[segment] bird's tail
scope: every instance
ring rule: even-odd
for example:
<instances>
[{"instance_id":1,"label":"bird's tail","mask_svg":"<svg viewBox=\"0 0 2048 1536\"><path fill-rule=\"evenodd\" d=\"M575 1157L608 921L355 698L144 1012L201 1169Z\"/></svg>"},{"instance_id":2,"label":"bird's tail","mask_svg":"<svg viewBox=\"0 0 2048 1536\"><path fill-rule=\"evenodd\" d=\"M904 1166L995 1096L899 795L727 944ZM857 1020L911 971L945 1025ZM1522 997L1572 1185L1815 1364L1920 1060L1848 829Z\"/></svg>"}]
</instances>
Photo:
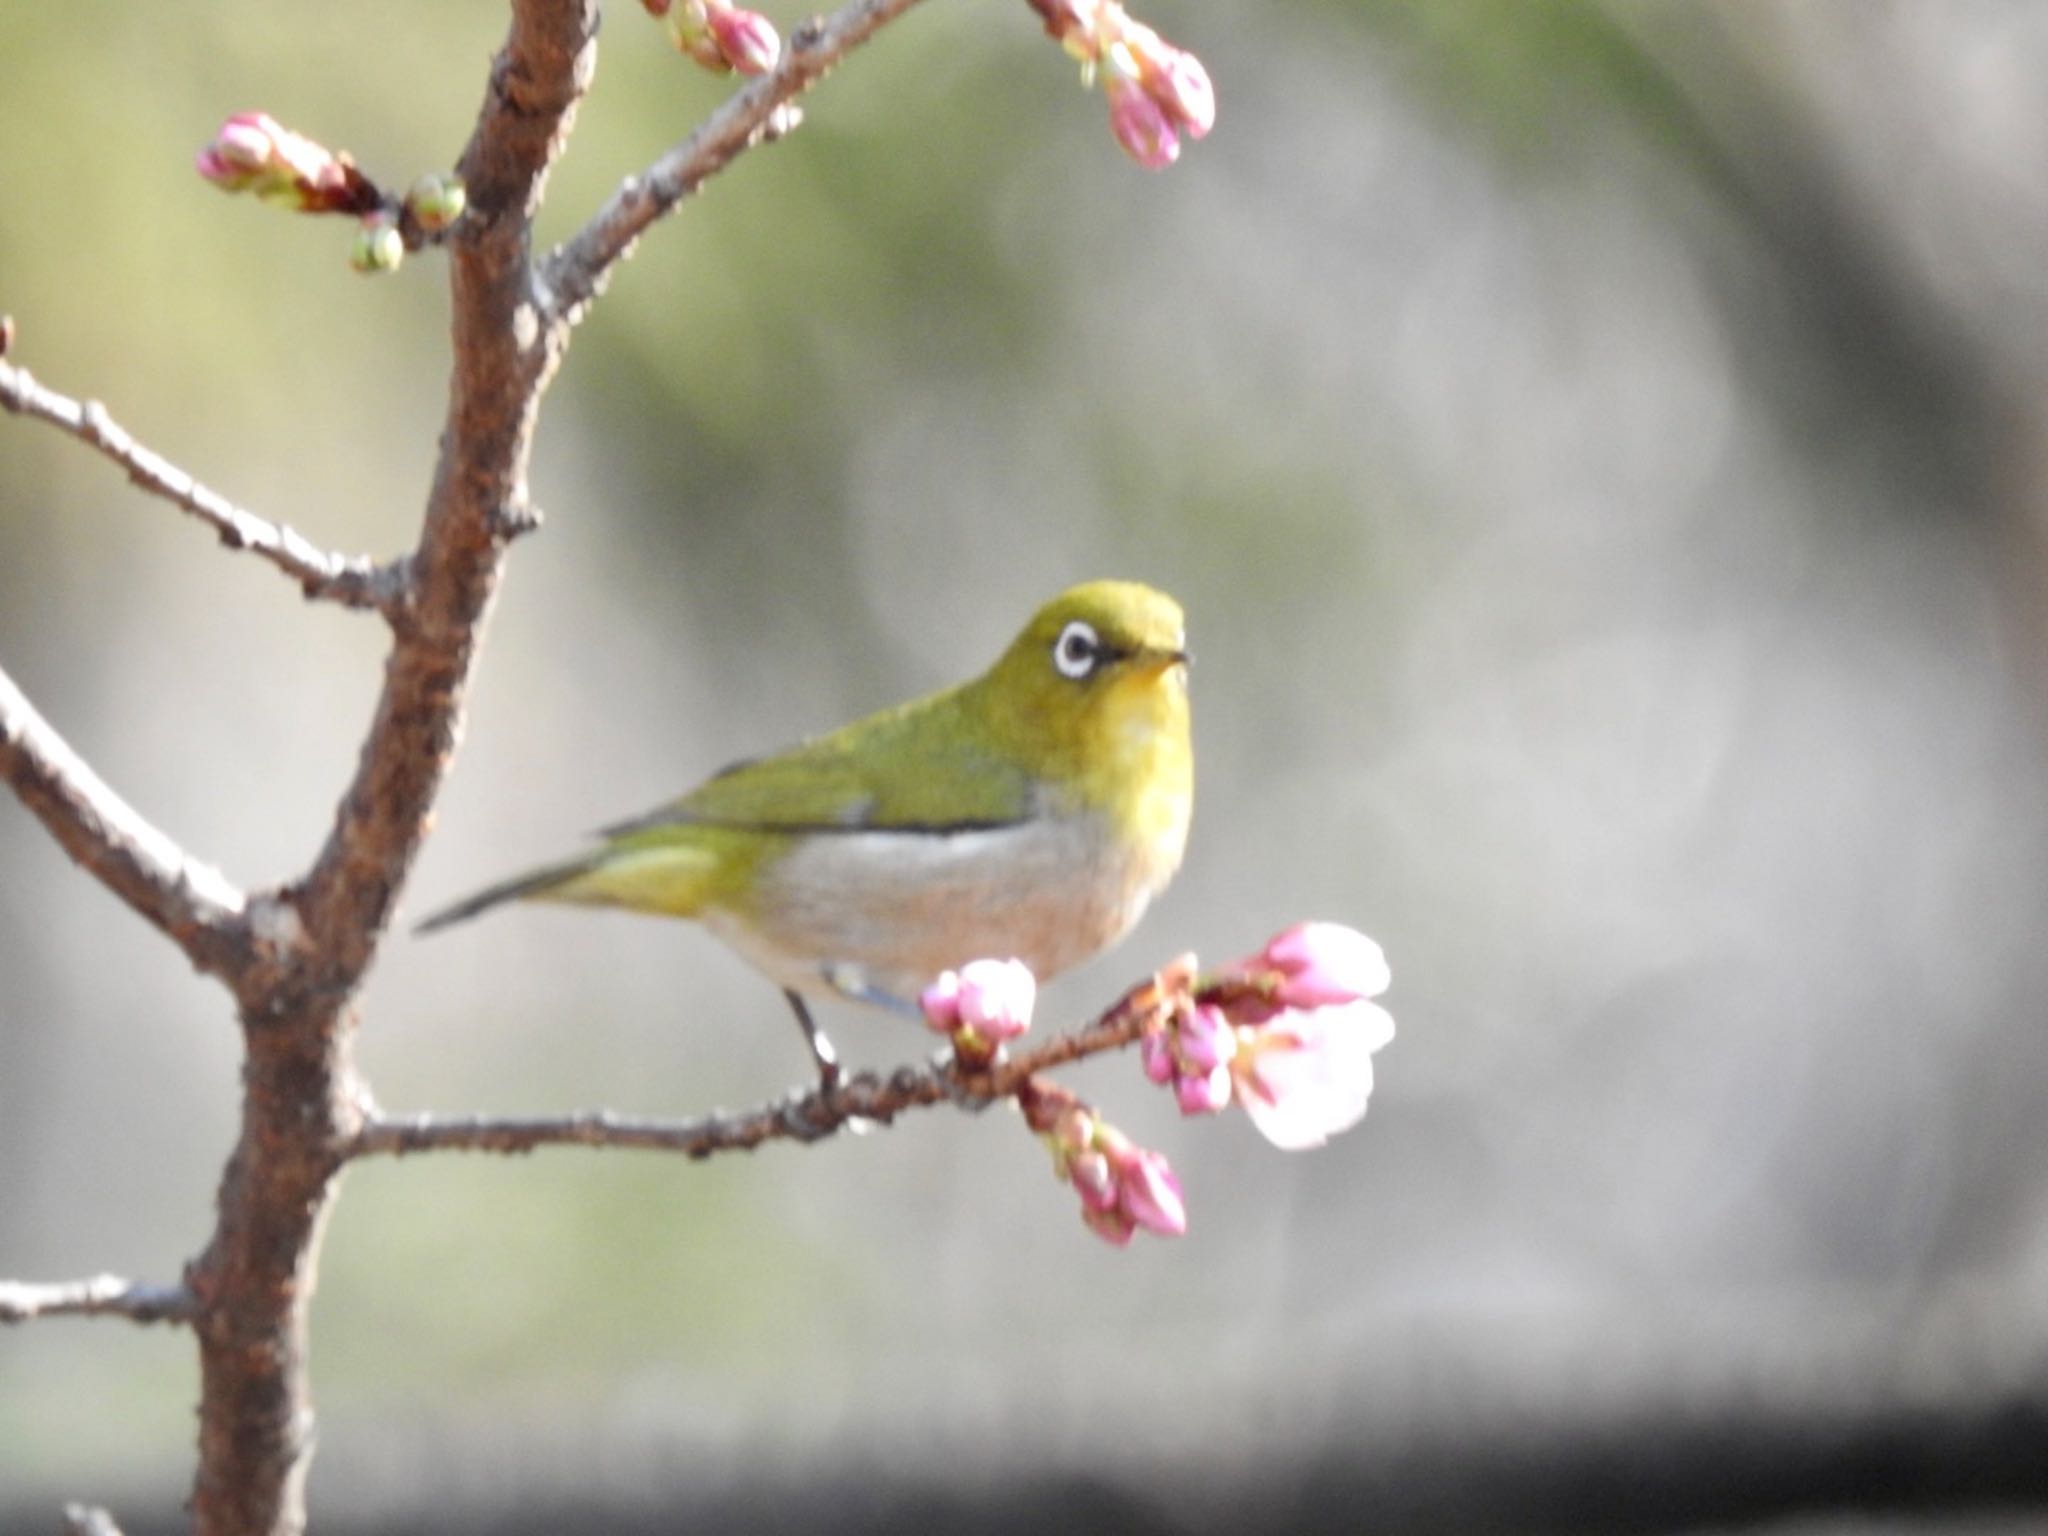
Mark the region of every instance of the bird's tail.
<instances>
[{"instance_id":1,"label":"bird's tail","mask_svg":"<svg viewBox=\"0 0 2048 1536\"><path fill-rule=\"evenodd\" d=\"M721 869L726 868L719 846L697 834L686 838L670 836L651 842L613 842L578 857L528 872L496 884L427 917L416 925L415 932L423 934L446 928L508 901L527 899L617 907L681 917L696 917L712 895Z\"/></svg>"},{"instance_id":2,"label":"bird's tail","mask_svg":"<svg viewBox=\"0 0 2048 1536\"><path fill-rule=\"evenodd\" d=\"M604 857L606 850L600 849L574 859L533 870L490 886L425 918L415 925L414 932L418 934L432 933L467 920L508 901L549 896L592 872Z\"/></svg>"}]
</instances>

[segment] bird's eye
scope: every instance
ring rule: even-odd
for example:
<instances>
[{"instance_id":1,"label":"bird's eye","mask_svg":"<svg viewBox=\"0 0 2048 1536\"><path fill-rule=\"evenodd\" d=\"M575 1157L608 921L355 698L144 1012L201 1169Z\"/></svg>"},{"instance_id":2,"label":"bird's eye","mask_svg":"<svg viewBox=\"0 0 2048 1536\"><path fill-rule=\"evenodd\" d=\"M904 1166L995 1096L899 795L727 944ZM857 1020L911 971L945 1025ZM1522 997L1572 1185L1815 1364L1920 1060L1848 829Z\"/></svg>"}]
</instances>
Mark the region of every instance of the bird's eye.
<instances>
[{"instance_id":1,"label":"bird's eye","mask_svg":"<svg viewBox=\"0 0 2048 1536\"><path fill-rule=\"evenodd\" d=\"M1057 670L1068 678L1078 680L1086 678L1094 671L1105 652L1095 630L1086 622L1075 620L1065 626L1054 645L1053 656Z\"/></svg>"}]
</instances>

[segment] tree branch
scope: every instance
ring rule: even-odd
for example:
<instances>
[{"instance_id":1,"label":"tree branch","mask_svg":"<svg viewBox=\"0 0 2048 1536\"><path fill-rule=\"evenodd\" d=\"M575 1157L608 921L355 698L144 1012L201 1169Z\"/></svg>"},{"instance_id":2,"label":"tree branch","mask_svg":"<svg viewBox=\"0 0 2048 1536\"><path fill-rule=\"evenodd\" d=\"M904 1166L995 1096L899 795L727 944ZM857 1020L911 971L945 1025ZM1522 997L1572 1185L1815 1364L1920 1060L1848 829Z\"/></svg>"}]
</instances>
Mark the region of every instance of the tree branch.
<instances>
[{"instance_id":1,"label":"tree branch","mask_svg":"<svg viewBox=\"0 0 2048 1536\"><path fill-rule=\"evenodd\" d=\"M132 484L177 506L211 526L225 545L254 553L295 579L306 596L354 608L390 611L403 597L408 579L403 563L377 565L362 557L343 556L318 549L291 528L270 522L232 503L141 443L111 418L99 402L75 400L43 386L24 368L0 362L0 406L12 413L51 424L98 451L125 471Z\"/></svg>"},{"instance_id":2,"label":"tree branch","mask_svg":"<svg viewBox=\"0 0 2048 1536\"><path fill-rule=\"evenodd\" d=\"M52 1316L121 1316L137 1323L190 1323L196 1311L196 1298L182 1285L148 1285L105 1274L77 1281L43 1284L0 1281L0 1323L14 1324Z\"/></svg>"},{"instance_id":3,"label":"tree branch","mask_svg":"<svg viewBox=\"0 0 2048 1536\"><path fill-rule=\"evenodd\" d=\"M983 1070L958 1070L948 1057L919 1068L905 1067L884 1078L873 1072L859 1073L832 1090L803 1090L750 1110L675 1121L636 1119L596 1110L549 1117L368 1117L346 1154L352 1157L445 1150L522 1154L547 1146L617 1147L676 1152L698 1161L721 1152L750 1150L772 1140L816 1141L832 1135L854 1120L889 1123L905 1111L952 1102L975 1110L1018 1095L1035 1075L1083 1058L1135 1043L1158 997L1156 979L1136 989L1095 1023L1053 1038Z\"/></svg>"},{"instance_id":4,"label":"tree branch","mask_svg":"<svg viewBox=\"0 0 2048 1536\"><path fill-rule=\"evenodd\" d=\"M321 973L303 981L324 994L352 994L388 921L400 883L426 832L428 812L453 754L470 667L510 539L534 525L525 477L540 400L567 342L562 329L544 325L531 264L531 218L594 70L597 24L596 0L516 0L508 41L494 62L483 108L458 168L468 190L469 211L448 238L452 299L453 364L449 404L419 546L412 558L413 590L386 666L384 686L353 778L316 864L300 887L299 905Z\"/></svg>"},{"instance_id":5,"label":"tree branch","mask_svg":"<svg viewBox=\"0 0 2048 1536\"><path fill-rule=\"evenodd\" d=\"M67 853L143 917L175 941L199 969L231 980L248 960L247 898L218 871L193 859L103 782L36 710L4 671L0 671L0 775Z\"/></svg>"},{"instance_id":6,"label":"tree branch","mask_svg":"<svg viewBox=\"0 0 2048 1536\"><path fill-rule=\"evenodd\" d=\"M846 55L919 0L852 0L826 18L806 22L791 35L776 68L734 94L685 140L656 160L643 175L627 179L575 237L549 254L540 265L540 280L556 321L571 326L579 322L592 299L601 291L612 267L629 253L643 232L744 151L792 131L801 119L792 103L822 79Z\"/></svg>"},{"instance_id":7,"label":"tree branch","mask_svg":"<svg viewBox=\"0 0 2048 1536\"><path fill-rule=\"evenodd\" d=\"M312 868L283 895L292 943L271 945L237 980L246 1055L239 1136L218 1192L219 1223L190 1280L205 1304L197 1320L202 1394L198 1468L190 1506L195 1536L299 1532L305 1525L305 1484L313 1448L308 1331L321 1228L361 1113L353 1064L354 1002L420 841L455 747L470 668L511 537L532 524L525 474L541 395L559 359L566 333L544 323L531 268L531 217L594 67L597 0L513 0L509 37L495 59L476 127L459 164L470 206L445 243L450 268L452 371L438 458L405 600L391 610L393 637L380 695L352 778Z\"/></svg>"}]
</instances>

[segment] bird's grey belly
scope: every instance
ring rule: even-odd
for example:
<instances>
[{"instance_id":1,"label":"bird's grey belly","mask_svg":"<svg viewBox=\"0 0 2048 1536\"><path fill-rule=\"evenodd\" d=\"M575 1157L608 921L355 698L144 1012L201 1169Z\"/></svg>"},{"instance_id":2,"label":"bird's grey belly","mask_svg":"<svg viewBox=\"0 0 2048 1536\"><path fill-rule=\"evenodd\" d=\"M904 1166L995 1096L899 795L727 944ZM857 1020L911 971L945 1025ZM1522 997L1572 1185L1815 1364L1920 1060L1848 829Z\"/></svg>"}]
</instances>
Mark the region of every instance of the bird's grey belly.
<instances>
[{"instance_id":1,"label":"bird's grey belly","mask_svg":"<svg viewBox=\"0 0 2048 1536\"><path fill-rule=\"evenodd\" d=\"M948 833L867 831L813 835L761 872L747 913L706 914L706 922L749 961L785 986L816 992L844 990L850 977L871 991L907 1002L938 972L981 957L1021 958L1041 980L1069 968L1123 936L1173 870L1145 854L1121 851L1093 817L1047 817L1005 828Z\"/></svg>"}]
</instances>

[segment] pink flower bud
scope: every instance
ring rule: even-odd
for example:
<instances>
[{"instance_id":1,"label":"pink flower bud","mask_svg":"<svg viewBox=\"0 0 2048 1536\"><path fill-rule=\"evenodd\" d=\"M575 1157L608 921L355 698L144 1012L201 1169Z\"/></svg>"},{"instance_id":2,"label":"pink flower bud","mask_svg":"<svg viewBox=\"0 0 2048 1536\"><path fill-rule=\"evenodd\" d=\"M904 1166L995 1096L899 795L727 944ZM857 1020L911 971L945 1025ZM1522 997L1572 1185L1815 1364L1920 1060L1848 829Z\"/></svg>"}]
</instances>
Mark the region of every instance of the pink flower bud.
<instances>
[{"instance_id":1,"label":"pink flower bud","mask_svg":"<svg viewBox=\"0 0 2048 1536\"><path fill-rule=\"evenodd\" d=\"M780 57L781 39L772 22L759 13L726 5L711 5L707 19L710 32L725 60L742 74L765 75L774 68Z\"/></svg>"},{"instance_id":2,"label":"pink flower bud","mask_svg":"<svg viewBox=\"0 0 2048 1536\"><path fill-rule=\"evenodd\" d=\"M1148 59L1144 82L1148 91L1174 121L1193 139L1203 139L1214 124L1216 105L1213 85L1205 68L1196 55L1165 44L1164 55L1155 62Z\"/></svg>"},{"instance_id":3,"label":"pink flower bud","mask_svg":"<svg viewBox=\"0 0 2048 1536\"><path fill-rule=\"evenodd\" d=\"M969 962L958 974L957 1010L960 1023L993 1043L1015 1038L1028 1030L1035 1004L1035 979L1029 967L1019 960L982 959Z\"/></svg>"},{"instance_id":4,"label":"pink flower bud","mask_svg":"<svg viewBox=\"0 0 2048 1536\"><path fill-rule=\"evenodd\" d=\"M1161 1235L1178 1236L1185 1233L1188 1220L1179 1182L1162 1153L1140 1148L1133 1148L1116 1163L1119 1208L1136 1223Z\"/></svg>"},{"instance_id":5,"label":"pink flower bud","mask_svg":"<svg viewBox=\"0 0 2048 1536\"><path fill-rule=\"evenodd\" d=\"M1092 1210L1104 1210L1117 1206L1119 1201L1118 1182L1107 1157L1099 1151L1087 1151L1071 1157L1067 1165L1068 1177L1085 1207Z\"/></svg>"},{"instance_id":6,"label":"pink flower bud","mask_svg":"<svg viewBox=\"0 0 2048 1536\"><path fill-rule=\"evenodd\" d=\"M1120 1209L1098 1210L1083 1206L1083 1222L1102 1239L1119 1248L1129 1246L1136 1229L1136 1223Z\"/></svg>"},{"instance_id":7,"label":"pink flower bud","mask_svg":"<svg viewBox=\"0 0 2048 1536\"><path fill-rule=\"evenodd\" d=\"M1105 88L1109 100L1111 129L1119 144L1132 159L1147 169L1162 169L1176 162L1180 149L1178 136L1164 109L1136 81L1113 71L1106 77Z\"/></svg>"},{"instance_id":8,"label":"pink flower bud","mask_svg":"<svg viewBox=\"0 0 2048 1536\"><path fill-rule=\"evenodd\" d=\"M246 190L271 171L273 136L284 131L266 114L246 113L229 118L196 158L195 167L201 176L228 191Z\"/></svg>"},{"instance_id":9,"label":"pink flower bud","mask_svg":"<svg viewBox=\"0 0 2048 1536\"><path fill-rule=\"evenodd\" d=\"M1226 1063L1236 1054L1237 1040L1234 1028L1215 1005L1201 1002L1181 1019L1175 1043L1175 1054L1180 1065L1191 1075L1205 1076Z\"/></svg>"},{"instance_id":10,"label":"pink flower bud","mask_svg":"<svg viewBox=\"0 0 2048 1536\"><path fill-rule=\"evenodd\" d=\"M1075 1103L1063 1109L1055 1122L1052 1137L1055 1146L1069 1159L1094 1148L1098 1123L1090 1111Z\"/></svg>"},{"instance_id":11,"label":"pink flower bud","mask_svg":"<svg viewBox=\"0 0 2048 1536\"><path fill-rule=\"evenodd\" d=\"M1139 1147L1076 1101L1065 1105L1043 1134L1052 1151L1056 1174L1072 1184L1081 1202L1084 1221L1101 1236L1120 1247L1128 1243L1138 1226L1165 1235L1180 1235L1186 1229L1186 1210L1179 1183L1163 1154Z\"/></svg>"},{"instance_id":12,"label":"pink flower bud","mask_svg":"<svg viewBox=\"0 0 2048 1536\"><path fill-rule=\"evenodd\" d=\"M939 1034L952 1034L961 1025L959 1001L961 980L957 971L945 970L921 992L919 999L920 1008L930 1029Z\"/></svg>"},{"instance_id":13,"label":"pink flower bud","mask_svg":"<svg viewBox=\"0 0 2048 1536\"><path fill-rule=\"evenodd\" d=\"M1230 1068L1220 1065L1205 1076L1185 1075L1175 1078L1174 1085L1176 1100L1183 1114L1189 1116L1219 1112L1230 1103L1233 1092L1233 1082Z\"/></svg>"},{"instance_id":14,"label":"pink flower bud","mask_svg":"<svg viewBox=\"0 0 2048 1536\"><path fill-rule=\"evenodd\" d=\"M1148 1080L1163 1087L1172 1080L1175 1074L1175 1065L1171 1044L1164 1030L1155 1030L1140 1037L1139 1048L1141 1066Z\"/></svg>"},{"instance_id":15,"label":"pink flower bud","mask_svg":"<svg viewBox=\"0 0 2048 1536\"><path fill-rule=\"evenodd\" d=\"M345 158L282 126L265 113L243 113L228 119L196 157L195 168L202 177L229 192L251 191L261 200L285 204L299 211L369 213L378 203L377 192Z\"/></svg>"}]
</instances>

